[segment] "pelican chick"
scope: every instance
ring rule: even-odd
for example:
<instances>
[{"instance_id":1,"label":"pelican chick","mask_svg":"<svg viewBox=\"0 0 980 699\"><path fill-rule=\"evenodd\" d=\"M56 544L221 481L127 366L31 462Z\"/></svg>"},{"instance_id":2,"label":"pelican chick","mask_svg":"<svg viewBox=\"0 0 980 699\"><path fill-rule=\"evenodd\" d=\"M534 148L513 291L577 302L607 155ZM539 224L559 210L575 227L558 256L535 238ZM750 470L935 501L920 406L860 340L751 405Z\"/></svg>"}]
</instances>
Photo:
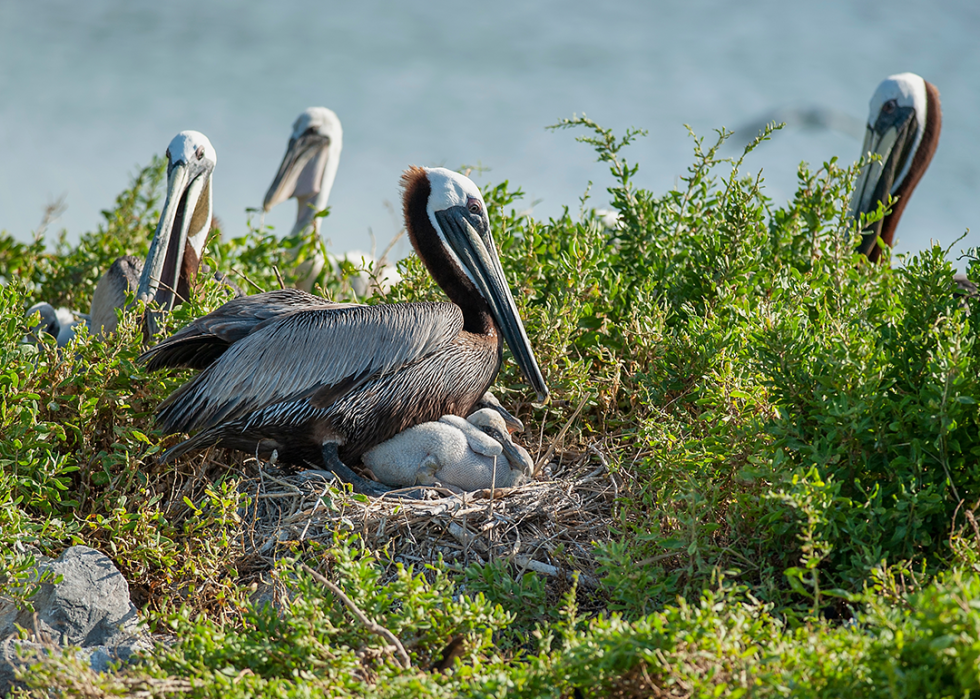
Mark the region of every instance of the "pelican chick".
<instances>
[{"instance_id":1,"label":"pelican chick","mask_svg":"<svg viewBox=\"0 0 980 699\"><path fill-rule=\"evenodd\" d=\"M465 420L455 415L444 415L439 420L414 426L366 452L362 460L380 482L393 487L407 487L417 485L442 485L456 491L466 492L493 487L513 487L526 482L534 467L527 452L511 440L503 417L491 407L477 411Z\"/></svg>"},{"instance_id":2,"label":"pelican chick","mask_svg":"<svg viewBox=\"0 0 980 699\"><path fill-rule=\"evenodd\" d=\"M474 404L471 414L479 410L487 409L491 409L497 412L503 418L508 433L523 432L525 428L522 421L507 411L492 392L488 391Z\"/></svg>"}]
</instances>

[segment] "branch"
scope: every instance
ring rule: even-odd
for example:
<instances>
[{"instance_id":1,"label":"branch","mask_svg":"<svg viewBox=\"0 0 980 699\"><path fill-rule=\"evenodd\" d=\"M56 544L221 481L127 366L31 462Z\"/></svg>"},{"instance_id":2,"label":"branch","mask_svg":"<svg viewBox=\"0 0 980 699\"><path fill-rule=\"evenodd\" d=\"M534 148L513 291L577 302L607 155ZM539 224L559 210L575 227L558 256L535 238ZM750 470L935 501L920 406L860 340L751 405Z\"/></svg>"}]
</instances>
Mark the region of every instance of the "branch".
<instances>
[{"instance_id":1,"label":"branch","mask_svg":"<svg viewBox=\"0 0 980 699\"><path fill-rule=\"evenodd\" d=\"M368 631L383 638L396 648L402 660L400 666L404 669L411 669L411 659L402 643L391 631L369 619L343 591L335 584L327 579L305 564L300 563L300 568L309 574L339 598Z\"/></svg>"}]
</instances>

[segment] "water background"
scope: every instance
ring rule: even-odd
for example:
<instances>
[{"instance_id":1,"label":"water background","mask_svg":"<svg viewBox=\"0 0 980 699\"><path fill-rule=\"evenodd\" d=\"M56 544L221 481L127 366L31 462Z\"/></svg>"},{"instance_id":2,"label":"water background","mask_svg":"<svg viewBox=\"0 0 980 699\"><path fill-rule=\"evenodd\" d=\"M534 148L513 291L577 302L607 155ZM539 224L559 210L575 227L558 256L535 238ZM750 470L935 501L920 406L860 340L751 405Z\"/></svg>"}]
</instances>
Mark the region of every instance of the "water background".
<instances>
[{"instance_id":1,"label":"water background","mask_svg":"<svg viewBox=\"0 0 980 699\"><path fill-rule=\"evenodd\" d=\"M920 250L932 237L947 246L968 228L975 228L953 251L980 244L980 5L976 0L922 2L742 0L738 2L564 1L399 3L364 0L354 3L295 0L285 3L179 0L165 2L0 0L0 228L29 239L47 203L64 194L68 207L58 224L73 236L93 228L139 164L146 164L181 129L197 129L209 136L219 156L214 178L215 209L228 235L245 231L247 207L258 207L283 154L293 118L308 105L334 108L344 124L344 149L323 232L335 250L370 249L372 232L380 249L399 228L398 178L408 164L488 167L478 182L509 180L523 188L536 215L548 217L576 204L591 179L595 207L606 204L607 169L569 132L547 132L544 126L581 112L620 132L630 125L650 130L626 156L642 165L637 182L658 192L674 187L693 158L684 123L703 135L720 126L734 128L776 107L813 103L866 119L868 101L877 83L892 72L915 71L940 88L944 117L939 150L907 209L898 233L899 251ZM860 140L840 133L792 129L779 134L750 158L750 169L764 169L769 194L779 203L791 196L800 159L817 164L835 155L852 162L860 150ZM295 203L288 201L265 219L285 234L295 216Z\"/></svg>"}]
</instances>

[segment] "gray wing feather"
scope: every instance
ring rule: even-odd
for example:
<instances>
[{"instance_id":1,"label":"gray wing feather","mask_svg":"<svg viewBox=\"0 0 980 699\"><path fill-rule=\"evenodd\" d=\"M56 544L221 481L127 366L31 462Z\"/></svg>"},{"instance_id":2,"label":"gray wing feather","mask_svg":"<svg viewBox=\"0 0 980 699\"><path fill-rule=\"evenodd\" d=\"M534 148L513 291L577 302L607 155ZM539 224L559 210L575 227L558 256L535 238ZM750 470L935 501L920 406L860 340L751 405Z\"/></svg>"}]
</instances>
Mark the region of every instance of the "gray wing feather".
<instances>
[{"instance_id":1,"label":"gray wing feather","mask_svg":"<svg viewBox=\"0 0 980 699\"><path fill-rule=\"evenodd\" d=\"M261 408L285 401L306 398L324 407L355 387L375 377L396 371L434 352L454 339L463 327L462 311L453 303L401 303L372 306L339 305L326 308L302 308L259 324L243 339L233 344L209 367L165 401L158 410L158 421L170 432L209 428ZM343 388L332 392L331 387Z\"/></svg>"},{"instance_id":2,"label":"gray wing feather","mask_svg":"<svg viewBox=\"0 0 980 699\"><path fill-rule=\"evenodd\" d=\"M282 289L234 299L224 304L213 312L193 321L173 335L146 351L139 359L151 371L166 368L185 368L204 369L224 353L230 346L246 337L267 321L300 310L314 308L340 308L351 305L333 302L297 289Z\"/></svg>"}]
</instances>

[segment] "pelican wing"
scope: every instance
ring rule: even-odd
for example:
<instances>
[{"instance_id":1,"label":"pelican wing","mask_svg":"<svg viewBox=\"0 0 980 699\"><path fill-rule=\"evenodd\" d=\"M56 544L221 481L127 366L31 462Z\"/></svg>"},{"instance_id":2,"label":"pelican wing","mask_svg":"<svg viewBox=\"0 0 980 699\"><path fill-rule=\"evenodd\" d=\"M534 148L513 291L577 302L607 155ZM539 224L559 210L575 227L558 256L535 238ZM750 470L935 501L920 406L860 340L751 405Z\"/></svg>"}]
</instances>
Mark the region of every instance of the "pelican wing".
<instances>
[{"instance_id":1,"label":"pelican wing","mask_svg":"<svg viewBox=\"0 0 980 699\"><path fill-rule=\"evenodd\" d=\"M246 337L267 321L304 309L340 308L349 305L337 303L296 289L282 289L231 300L207 315L193 321L173 335L146 351L140 358L151 371L163 368L184 368L203 369L210 365L232 345Z\"/></svg>"},{"instance_id":2,"label":"pelican wing","mask_svg":"<svg viewBox=\"0 0 980 699\"><path fill-rule=\"evenodd\" d=\"M158 422L169 432L206 429L280 402L307 399L317 408L324 408L370 379L399 369L429 355L453 341L463 327L462 311L453 303L402 303L365 306L336 304L332 307L302 308L259 323L243 338L228 347L221 356L199 375L176 391L158 408Z\"/></svg>"}]
</instances>

